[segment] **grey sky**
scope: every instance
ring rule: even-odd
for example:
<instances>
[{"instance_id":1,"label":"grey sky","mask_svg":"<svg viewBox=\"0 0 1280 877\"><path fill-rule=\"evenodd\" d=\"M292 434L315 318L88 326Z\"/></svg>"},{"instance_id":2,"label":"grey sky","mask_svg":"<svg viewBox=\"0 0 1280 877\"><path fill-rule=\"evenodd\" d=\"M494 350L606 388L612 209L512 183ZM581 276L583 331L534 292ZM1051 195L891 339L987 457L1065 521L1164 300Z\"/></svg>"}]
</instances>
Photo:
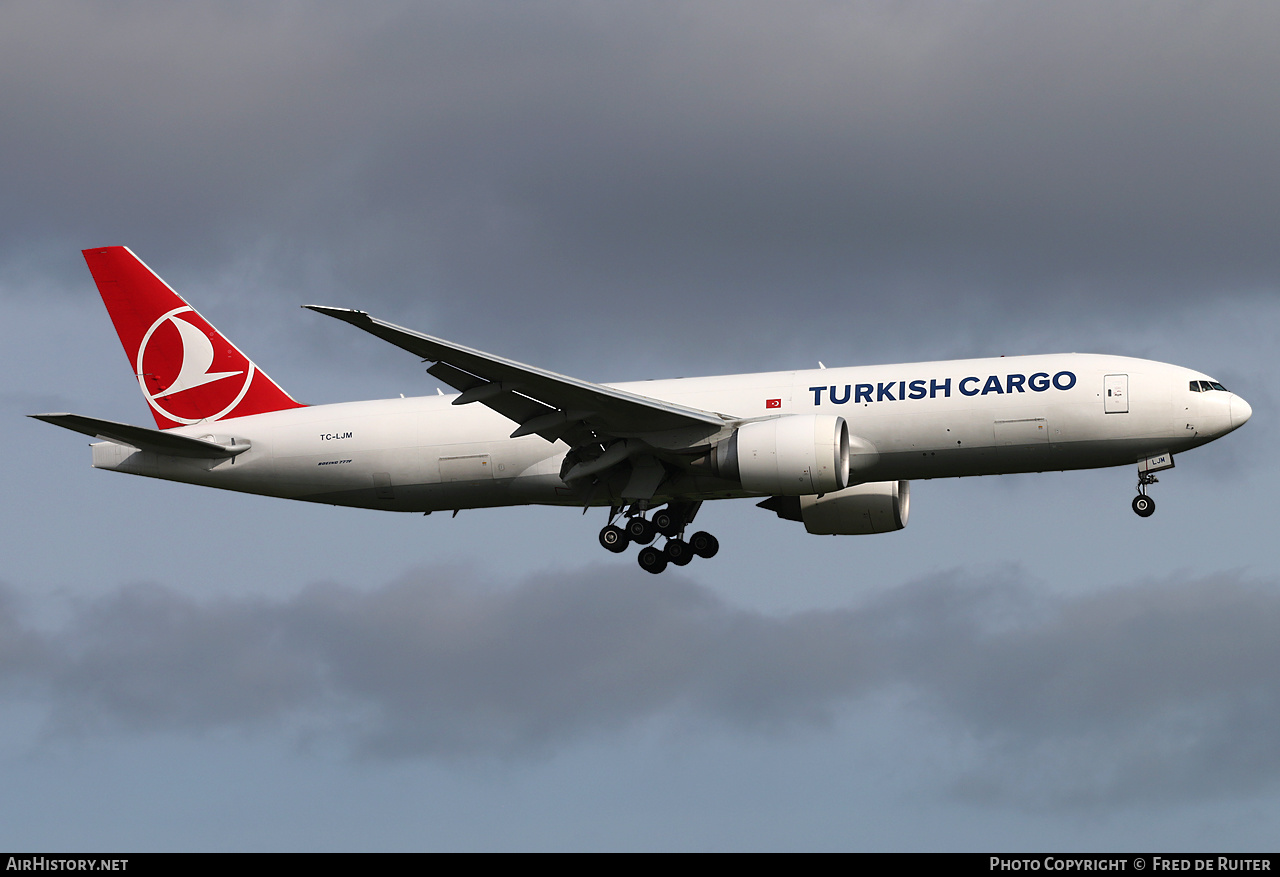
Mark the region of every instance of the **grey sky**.
<instances>
[{"instance_id":1,"label":"grey sky","mask_svg":"<svg viewBox=\"0 0 1280 877\"><path fill-rule=\"evenodd\" d=\"M295 735L331 737L355 754L381 758L543 758L587 736L615 734L670 710L694 720L773 736L796 726L829 727L842 706L901 687L947 726L982 743L985 756L979 767L947 776L955 794L1041 807L1069 808L1142 801L1193 802L1274 789L1280 782L1280 762L1271 743L1280 708L1274 683L1280 603L1276 580L1252 581L1230 574L1198 579L1161 579L1071 598L1051 598L1022 582L1016 568L977 579L948 574L907 582L855 608L768 615L732 607L680 574L658 580L612 566L533 576L502 590L459 569L419 570L372 590L317 583L287 600L194 598L163 586L134 586L79 606L63 628L39 632L5 611L4 684L36 686L50 701L49 740L109 727L137 732L296 728Z\"/></svg>"},{"instance_id":2,"label":"grey sky","mask_svg":"<svg viewBox=\"0 0 1280 877\"><path fill-rule=\"evenodd\" d=\"M1266 95L1279 72L1271 41L1278 14L1268 6L1161 9L1145 5L1072 7L749 5L583 7L552 2L518 9L390 6L372 14L334 6L152 8L8 7L3 63L9 127L5 178L9 261L50 240L125 239L153 260L190 261L207 278L237 262L256 260L275 282L478 330L476 308L550 323L571 307L592 333L611 331L626 302L668 318L668 334L687 343L704 320L740 333L803 314L927 318L937 331L961 312L1008 314L1012 302L1034 301L1055 312L1109 305L1126 317L1214 292L1258 291L1278 267L1270 236L1280 201L1272 159L1280 115Z\"/></svg>"},{"instance_id":3,"label":"grey sky","mask_svg":"<svg viewBox=\"0 0 1280 877\"><path fill-rule=\"evenodd\" d=\"M0 753L11 779L0 835L11 847L64 849L653 848L1259 848L1274 844L1280 571L1275 552L1278 289L1280 12L1272 4L364 4L12 4L0 6L0 401L14 458L3 476L0 630ZM84 442L19 415L53 409L144 423L147 417L78 250L127 244L291 392L308 403L436 391L413 358L297 306L337 304L591 380L1070 350L1128 353L1205 369L1253 403L1254 421L1222 442L1182 457L1156 488L1157 516L1141 522L1127 509L1134 473L1120 470L913 484L912 525L886 537L820 540L743 503L706 508L698 520L725 543L721 556L655 580L595 547L596 516L539 508L400 518L213 492L90 471Z\"/></svg>"}]
</instances>

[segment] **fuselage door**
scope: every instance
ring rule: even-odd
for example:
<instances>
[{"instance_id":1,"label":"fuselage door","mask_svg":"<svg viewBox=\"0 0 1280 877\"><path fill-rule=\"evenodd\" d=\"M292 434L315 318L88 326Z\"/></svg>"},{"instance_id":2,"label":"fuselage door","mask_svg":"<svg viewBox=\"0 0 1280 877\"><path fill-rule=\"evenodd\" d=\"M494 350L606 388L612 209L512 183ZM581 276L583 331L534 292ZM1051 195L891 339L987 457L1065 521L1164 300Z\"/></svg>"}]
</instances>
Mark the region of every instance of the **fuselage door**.
<instances>
[{"instance_id":1,"label":"fuselage door","mask_svg":"<svg viewBox=\"0 0 1280 877\"><path fill-rule=\"evenodd\" d=\"M489 481L493 479L493 468L490 454L474 454L461 456L439 457L440 480L444 483L455 482Z\"/></svg>"},{"instance_id":2,"label":"fuselage door","mask_svg":"<svg viewBox=\"0 0 1280 877\"><path fill-rule=\"evenodd\" d=\"M1104 413L1129 413L1128 394L1128 375L1122 374L1104 375Z\"/></svg>"}]
</instances>

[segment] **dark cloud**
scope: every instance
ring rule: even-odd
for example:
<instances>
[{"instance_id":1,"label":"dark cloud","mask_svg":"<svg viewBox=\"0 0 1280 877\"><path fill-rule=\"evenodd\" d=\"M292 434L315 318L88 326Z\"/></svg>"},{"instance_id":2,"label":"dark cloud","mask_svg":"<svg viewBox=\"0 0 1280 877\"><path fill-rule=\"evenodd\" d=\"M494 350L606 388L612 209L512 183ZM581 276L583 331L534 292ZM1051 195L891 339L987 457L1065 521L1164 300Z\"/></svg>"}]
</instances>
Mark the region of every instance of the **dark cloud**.
<instances>
[{"instance_id":1,"label":"dark cloud","mask_svg":"<svg viewBox=\"0 0 1280 877\"><path fill-rule=\"evenodd\" d=\"M964 798L1056 807L1141 800L1190 800L1273 788L1280 779L1280 762L1270 738L1280 718L1280 648L1272 634L1280 622L1280 583L1231 575L1146 582L1070 597L1048 597L1011 570L983 578L944 575L909 583L853 608L770 616L729 606L678 574L656 578L597 567L530 577L511 586L456 569L424 570L372 591L317 584L284 601L237 599L198 601L163 586L136 586L76 607L64 628L41 632L22 626L10 599L3 604L5 682L40 688L51 705L50 729L85 733L114 728L143 732L299 726L351 740L359 752L378 757L540 756L586 736L614 733L661 716L682 715L762 735L832 725L869 694L898 690L957 737L979 741L978 767L954 771L951 787Z\"/></svg>"},{"instance_id":2,"label":"dark cloud","mask_svg":"<svg viewBox=\"0 0 1280 877\"><path fill-rule=\"evenodd\" d=\"M1280 110L1269 94L1280 64L1272 45L1280 13L1265 4L1217 7L962 5L701 4L687 9L648 4L489 6L179 6L138 2L110 7L8 5L0 16L0 102L6 116L0 261L56 265L81 246L127 242L153 261L230 283L248 261L256 293L300 299L305 292L415 320L439 318L467 338L482 330L536 350L527 328L599 338L600 350L613 349L612 328L641 315L653 326L637 344L668 353L694 343L732 351L743 335L788 345L830 335L873 347L892 324L949 337L957 351L984 349L983 323L1137 317L1218 294L1274 293L1280 265L1269 235L1280 217L1273 157L1280 142ZM71 258L60 271L80 285L84 277ZM953 337L959 315L973 337Z\"/></svg>"}]
</instances>

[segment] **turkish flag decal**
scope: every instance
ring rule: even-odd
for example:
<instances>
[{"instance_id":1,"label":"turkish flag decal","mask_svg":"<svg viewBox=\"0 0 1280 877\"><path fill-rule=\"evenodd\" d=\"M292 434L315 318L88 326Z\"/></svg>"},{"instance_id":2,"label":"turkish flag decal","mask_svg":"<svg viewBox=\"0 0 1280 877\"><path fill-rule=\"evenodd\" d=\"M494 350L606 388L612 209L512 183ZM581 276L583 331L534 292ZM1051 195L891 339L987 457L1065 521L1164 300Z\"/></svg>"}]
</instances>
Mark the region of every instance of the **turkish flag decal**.
<instances>
[{"instance_id":1,"label":"turkish flag decal","mask_svg":"<svg viewBox=\"0 0 1280 877\"><path fill-rule=\"evenodd\" d=\"M767 399L765 403L766 409L780 409L782 406L782 399Z\"/></svg>"}]
</instances>

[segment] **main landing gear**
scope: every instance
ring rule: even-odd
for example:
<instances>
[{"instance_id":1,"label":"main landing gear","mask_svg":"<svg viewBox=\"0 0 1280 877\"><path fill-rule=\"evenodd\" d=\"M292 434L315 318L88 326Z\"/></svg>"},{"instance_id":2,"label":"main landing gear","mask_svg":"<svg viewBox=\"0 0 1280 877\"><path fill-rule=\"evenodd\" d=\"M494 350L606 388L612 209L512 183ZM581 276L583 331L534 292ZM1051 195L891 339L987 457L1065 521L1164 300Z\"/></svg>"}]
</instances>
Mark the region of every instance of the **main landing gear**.
<instances>
[{"instance_id":1,"label":"main landing gear","mask_svg":"<svg viewBox=\"0 0 1280 877\"><path fill-rule=\"evenodd\" d=\"M700 503L673 503L654 513L651 519L643 518L643 511L633 507L628 511L624 526L615 524L622 512L621 506L611 509L610 523L600 531L599 540L603 547L614 553L623 553L631 543L644 546L638 554L639 565L649 573L658 574L665 570L668 564L684 566L696 556L710 558L718 552L719 542L714 536L704 531L697 531L685 541L684 530L693 518ZM665 541L661 548L652 544L660 535Z\"/></svg>"}]
</instances>

